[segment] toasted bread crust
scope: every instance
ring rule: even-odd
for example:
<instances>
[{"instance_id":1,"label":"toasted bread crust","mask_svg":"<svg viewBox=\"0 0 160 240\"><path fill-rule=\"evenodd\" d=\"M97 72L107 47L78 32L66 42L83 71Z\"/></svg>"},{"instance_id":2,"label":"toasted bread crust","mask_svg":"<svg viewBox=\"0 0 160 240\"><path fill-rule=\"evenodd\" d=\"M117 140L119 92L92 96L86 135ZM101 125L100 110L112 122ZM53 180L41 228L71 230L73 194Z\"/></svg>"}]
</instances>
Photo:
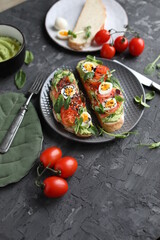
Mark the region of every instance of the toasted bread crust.
<instances>
[{"instance_id":1,"label":"toasted bread crust","mask_svg":"<svg viewBox=\"0 0 160 240\"><path fill-rule=\"evenodd\" d=\"M103 16L103 23L97 28L96 26L96 30L94 24L89 24L91 27L91 31L92 33L90 38L86 40L84 38L83 40L81 39L82 42L80 43L75 37L75 39L71 37L69 38L68 43L69 47L73 48L72 49L80 51L81 50L85 47L90 46L93 39L96 33L97 32L102 29L104 28L106 17L106 9L102 1L103 0L96 0L101 8L101 12L100 15ZM79 31L83 29L79 29L78 25L79 26L82 21L83 23L83 17L86 6L87 7L89 0L86 0L86 3L85 3L78 19L73 31L75 31L73 32ZM92 16L88 16L87 20L88 19L91 19ZM86 25L85 27L87 27L87 22ZM94 18L95 20L95 16L93 16ZM91 5L93 2L92 0Z\"/></svg>"}]
</instances>

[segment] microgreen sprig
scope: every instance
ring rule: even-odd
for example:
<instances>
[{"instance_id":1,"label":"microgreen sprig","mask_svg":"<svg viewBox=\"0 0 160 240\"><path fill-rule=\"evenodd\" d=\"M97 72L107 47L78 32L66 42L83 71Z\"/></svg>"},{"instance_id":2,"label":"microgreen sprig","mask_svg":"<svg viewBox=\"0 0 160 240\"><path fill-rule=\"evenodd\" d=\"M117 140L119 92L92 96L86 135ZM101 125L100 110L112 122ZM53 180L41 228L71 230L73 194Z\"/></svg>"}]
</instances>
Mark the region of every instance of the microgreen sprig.
<instances>
[{"instance_id":1,"label":"microgreen sprig","mask_svg":"<svg viewBox=\"0 0 160 240\"><path fill-rule=\"evenodd\" d=\"M148 75L152 75L155 71L156 67L158 65L160 67L158 64L156 66L156 64L160 58L160 54L153 62L148 64L144 69L144 74Z\"/></svg>"}]
</instances>

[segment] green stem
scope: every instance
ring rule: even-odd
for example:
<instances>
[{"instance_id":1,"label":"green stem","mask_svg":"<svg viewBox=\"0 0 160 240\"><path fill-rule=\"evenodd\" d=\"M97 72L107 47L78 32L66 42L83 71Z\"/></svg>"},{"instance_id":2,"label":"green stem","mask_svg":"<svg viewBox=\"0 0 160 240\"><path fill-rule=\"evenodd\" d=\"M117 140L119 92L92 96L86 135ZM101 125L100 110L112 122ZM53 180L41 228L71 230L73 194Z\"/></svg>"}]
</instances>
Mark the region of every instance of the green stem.
<instances>
[{"instance_id":1,"label":"green stem","mask_svg":"<svg viewBox=\"0 0 160 240\"><path fill-rule=\"evenodd\" d=\"M154 61L152 64L153 65L155 65L158 60L160 59L160 54Z\"/></svg>"}]
</instances>

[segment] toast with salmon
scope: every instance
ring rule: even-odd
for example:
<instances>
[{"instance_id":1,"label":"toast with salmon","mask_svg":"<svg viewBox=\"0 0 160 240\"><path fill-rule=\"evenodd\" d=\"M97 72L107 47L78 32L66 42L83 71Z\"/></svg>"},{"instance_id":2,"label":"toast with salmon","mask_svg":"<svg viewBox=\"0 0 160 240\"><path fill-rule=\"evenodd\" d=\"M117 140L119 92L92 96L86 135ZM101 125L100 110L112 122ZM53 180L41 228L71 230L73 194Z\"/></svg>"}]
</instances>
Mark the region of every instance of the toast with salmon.
<instances>
[{"instance_id":1,"label":"toast with salmon","mask_svg":"<svg viewBox=\"0 0 160 240\"><path fill-rule=\"evenodd\" d=\"M66 130L80 137L90 137L93 133L94 135L94 127L92 123L91 115L88 113L85 102L85 99L83 95L79 90L76 79L75 79L74 75L71 71L67 70L59 69L61 70L56 71L53 78L51 83L50 98L52 102L53 110L53 114L57 122L61 123Z\"/></svg>"},{"instance_id":2,"label":"toast with salmon","mask_svg":"<svg viewBox=\"0 0 160 240\"><path fill-rule=\"evenodd\" d=\"M85 89L88 96L93 109L97 117L100 124L105 131L109 132L113 132L120 129L124 122L124 109L123 105L124 99L120 85L117 79L112 75L112 71L106 66L102 65L101 61L95 59L95 57L87 56L86 60L83 60L78 63L76 68L79 74L82 83Z\"/></svg>"}]
</instances>

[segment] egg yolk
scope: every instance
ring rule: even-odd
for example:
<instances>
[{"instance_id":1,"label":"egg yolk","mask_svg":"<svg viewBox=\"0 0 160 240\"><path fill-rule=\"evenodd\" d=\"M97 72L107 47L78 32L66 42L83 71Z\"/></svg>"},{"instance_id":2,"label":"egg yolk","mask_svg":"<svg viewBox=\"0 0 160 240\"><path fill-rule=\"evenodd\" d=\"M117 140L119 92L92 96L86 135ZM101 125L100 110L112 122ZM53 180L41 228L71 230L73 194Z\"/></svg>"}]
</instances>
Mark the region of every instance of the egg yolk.
<instances>
[{"instance_id":1,"label":"egg yolk","mask_svg":"<svg viewBox=\"0 0 160 240\"><path fill-rule=\"evenodd\" d=\"M61 31L58 33L62 36L68 36L68 31Z\"/></svg>"},{"instance_id":2,"label":"egg yolk","mask_svg":"<svg viewBox=\"0 0 160 240\"><path fill-rule=\"evenodd\" d=\"M93 66L92 65L87 63L88 64L84 64L84 69L85 67L86 71L91 72L93 68Z\"/></svg>"},{"instance_id":3,"label":"egg yolk","mask_svg":"<svg viewBox=\"0 0 160 240\"><path fill-rule=\"evenodd\" d=\"M88 114L84 113L81 115L83 119L83 122L87 122L88 120Z\"/></svg>"},{"instance_id":4,"label":"egg yolk","mask_svg":"<svg viewBox=\"0 0 160 240\"><path fill-rule=\"evenodd\" d=\"M102 84L101 86L101 90L103 90L104 91L109 89L110 88L110 84Z\"/></svg>"},{"instance_id":5,"label":"egg yolk","mask_svg":"<svg viewBox=\"0 0 160 240\"><path fill-rule=\"evenodd\" d=\"M73 95L73 89L71 88L67 88L65 89L65 93L68 97L69 96Z\"/></svg>"},{"instance_id":6,"label":"egg yolk","mask_svg":"<svg viewBox=\"0 0 160 240\"><path fill-rule=\"evenodd\" d=\"M113 99L110 100L105 103L105 107L108 108L110 108L115 105L115 103Z\"/></svg>"}]
</instances>

